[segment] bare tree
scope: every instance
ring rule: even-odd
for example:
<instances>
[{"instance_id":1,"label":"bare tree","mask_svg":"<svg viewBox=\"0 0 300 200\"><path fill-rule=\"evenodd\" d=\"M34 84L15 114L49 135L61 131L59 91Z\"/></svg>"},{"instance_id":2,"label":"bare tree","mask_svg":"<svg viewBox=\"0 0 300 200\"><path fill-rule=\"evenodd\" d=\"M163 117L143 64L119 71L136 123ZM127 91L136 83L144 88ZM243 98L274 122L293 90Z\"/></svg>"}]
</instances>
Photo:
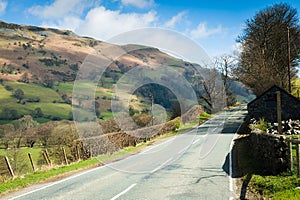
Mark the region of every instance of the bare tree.
<instances>
[{"instance_id":1,"label":"bare tree","mask_svg":"<svg viewBox=\"0 0 300 200\"><path fill-rule=\"evenodd\" d=\"M51 137L52 132L55 126L57 126L57 122L49 122L44 124L43 124L38 127L36 131L37 136L44 147L47 147L50 139Z\"/></svg>"},{"instance_id":2,"label":"bare tree","mask_svg":"<svg viewBox=\"0 0 300 200\"><path fill-rule=\"evenodd\" d=\"M21 143L22 139L27 137L32 139L32 132L31 134L32 128L33 128L37 126L38 124L37 122L33 120L33 118L29 115L24 116L24 117L14 121L12 123L15 129L15 136L14 140L15 148L20 148Z\"/></svg>"},{"instance_id":3,"label":"bare tree","mask_svg":"<svg viewBox=\"0 0 300 200\"><path fill-rule=\"evenodd\" d=\"M8 149L9 147L9 145L14 138L14 132L15 130L13 125L11 124L2 124L4 125L0 125L0 136L1 142L5 147L5 149Z\"/></svg>"},{"instance_id":4,"label":"bare tree","mask_svg":"<svg viewBox=\"0 0 300 200\"><path fill-rule=\"evenodd\" d=\"M230 55L226 54L216 58L215 60L215 64L217 69L221 74L223 82L226 95L226 104L227 106L231 106L235 104L236 102L236 98L232 91L231 86L231 85L234 80L233 72L236 67L237 63L237 59Z\"/></svg>"},{"instance_id":5,"label":"bare tree","mask_svg":"<svg viewBox=\"0 0 300 200\"><path fill-rule=\"evenodd\" d=\"M201 74L202 78L199 83L201 84L202 90L200 93L200 98L204 100L208 105L208 110L210 113L214 113L219 111L225 107L225 101L224 96L225 98L225 92L223 83L220 74L216 68L212 68L212 69L208 68L205 68L201 69Z\"/></svg>"},{"instance_id":6,"label":"bare tree","mask_svg":"<svg viewBox=\"0 0 300 200\"><path fill-rule=\"evenodd\" d=\"M285 89L289 90L289 77L295 76L296 71L296 67L299 63L300 54L300 30L299 19L297 14L297 10L285 3L283 4L275 4L260 11L251 19L246 21L246 27L243 34L238 39L242 47L242 50L239 56L240 62L236 72L236 74L240 81L253 90L254 94L259 95L261 94L270 87L275 84Z\"/></svg>"}]
</instances>

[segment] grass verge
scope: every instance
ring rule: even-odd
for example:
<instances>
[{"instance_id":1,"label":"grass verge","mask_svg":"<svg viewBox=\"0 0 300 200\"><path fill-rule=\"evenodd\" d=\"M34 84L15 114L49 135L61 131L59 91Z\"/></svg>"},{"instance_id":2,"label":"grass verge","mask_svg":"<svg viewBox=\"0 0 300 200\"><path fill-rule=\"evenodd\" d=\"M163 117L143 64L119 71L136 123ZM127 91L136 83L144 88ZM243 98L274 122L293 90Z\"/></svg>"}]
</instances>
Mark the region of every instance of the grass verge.
<instances>
[{"instance_id":1,"label":"grass verge","mask_svg":"<svg viewBox=\"0 0 300 200\"><path fill-rule=\"evenodd\" d=\"M14 191L21 188L25 187L31 184L41 182L52 177L55 177L62 174L80 169L83 169L87 167L96 166L98 162L100 161L95 158L92 159L83 161L82 161L65 166L53 168L45 171L38 171L33 173L27 174L22 177L18 177L12 180L6 181L7 182L2 182L0 188L0 194L2 195L7 193L10 191Z\"/></svg>"},{"instance_id":2,"label":"grass verge","mask_svg":"<svg viewBox=\"0 0 300 200\"><path fill-rule=\"evenodd\" d=\"M250 196L251 196L250 192L251 193L259 194L262 199L287 200L296 200L300 199L300 183L300 178L297 178L296 172L286 172L279 175L273 176L264 176L258 175L252 167L254 161L249 154L249 148L251 148L248 144L247 138L240 138L238 143L239 147L237 147L239 153L238 157L243 157L243 159L239 159L237 165L241 168L237 170L243 175L244 182L248 176L250 177L247 189ZM294 170L296 166L296 154L295 147L293 147L293 156Z\"/></svg>"},{"instance_id":3,"label":"grass verge","mask_svg":"<svg viewBox=\"0 0 300 200\"><path fill-rule=\"evenodd\" d=\"M253 175L250 184L254 189L267 199L271 198L275 200L279 199L282 200L296 200L300 199L300 188L298 188L300 185L300 180L296 175L286 174L281 174L283 175L273 176L265 176Z\"/></svg>"},{"instance_id":4,"label":"grass verge","mask_svg":"<svg viewBox=\"0 0 300 200\"><path fill-rule=\"evenodd\" d=\"M0 188L0 195L4 195L10 192L15 191L18 189L23 188L32 184L46 181L50 179L50 180L72 174L81 170L87 169L102 165L105 163L107 163L122 159L128 156L138 152L143 148L156 142L162 139L176 135L182 133L190 128L193 123L190 123L182 127L179 131L175 132L171 132L160 136L150 141L138 144L137 146L131 146L123 149L110 155L101 155L97 157L87 160L81 161L64 166L57 166L57 167L24 175L24 176L9 180L1 183ZM4 152L1 153L4 154Z\"/></svg>"}]
</instances>

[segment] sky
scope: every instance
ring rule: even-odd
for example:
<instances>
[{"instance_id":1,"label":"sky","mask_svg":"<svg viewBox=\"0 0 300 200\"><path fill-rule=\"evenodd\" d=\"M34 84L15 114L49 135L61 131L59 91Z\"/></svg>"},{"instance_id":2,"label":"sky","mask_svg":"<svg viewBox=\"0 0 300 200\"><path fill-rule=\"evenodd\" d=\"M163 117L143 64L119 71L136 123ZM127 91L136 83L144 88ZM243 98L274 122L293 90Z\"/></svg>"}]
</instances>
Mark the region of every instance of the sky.
<instances>
[{"instance_id":1,"label":"sky","mask_svg":"<svg viewBox=\"0 0 300 200\"><path fill-rule=\"evenodd\" d=\"M72 30L77 34L83 36L88 36L105 41L121 33L141 28L152 27L156 27L178 32L193 40L201 46L208 54L212 58L220 56L224 54L232 54L238 47L236 41L237 37L243 33L244 24L247 19L251 19L258 11L276 3L287 3L298 10L300 15L300 0L289 0L285 1L269 0L255 0L251 1L233 0L222 1L212 0L203 1L199 0L95 0L0 0L0 20L7 22L28 25L51 27Z\"/></svg>"}]
</instances>

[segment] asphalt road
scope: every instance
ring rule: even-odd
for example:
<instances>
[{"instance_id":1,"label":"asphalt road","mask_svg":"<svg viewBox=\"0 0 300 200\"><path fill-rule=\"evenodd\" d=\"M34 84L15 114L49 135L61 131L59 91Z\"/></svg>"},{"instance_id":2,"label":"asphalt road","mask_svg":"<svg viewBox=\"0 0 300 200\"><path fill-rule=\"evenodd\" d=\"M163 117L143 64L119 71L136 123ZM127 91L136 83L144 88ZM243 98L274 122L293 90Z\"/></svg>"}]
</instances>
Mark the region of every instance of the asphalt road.
<instances>
[{"instance_id":1,"label":"asphalt road","mask_svg":"<svg viewBox=\"0 0 300 200\"><path fill-rule=\"evenodd\" d=\"M23 189L4 198L6 199L94 199L114 200L116 199L137 200L186 199L235 199L234 184L230 177L231 167L230 151L232 147L232 142L236 132L242 121L246 113L245 106L241 106L229 111L221 113L194 130L187 133L171 138L166 139L157 144L147 147L140 153L119 161L74 175L70 177L56 182L33 186Z\"/></svg>"}]
</instances>

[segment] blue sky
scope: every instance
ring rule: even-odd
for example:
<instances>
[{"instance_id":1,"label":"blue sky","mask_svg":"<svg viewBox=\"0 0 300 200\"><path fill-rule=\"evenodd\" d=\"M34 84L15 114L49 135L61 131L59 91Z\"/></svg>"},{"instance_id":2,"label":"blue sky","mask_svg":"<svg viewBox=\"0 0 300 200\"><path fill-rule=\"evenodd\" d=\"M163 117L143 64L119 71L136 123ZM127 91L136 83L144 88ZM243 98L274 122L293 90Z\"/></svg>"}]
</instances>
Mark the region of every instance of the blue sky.
<instances>
[{"instance_id":1,"label":"blue sky","mask_svg":"<svg viewBox=\"0 0 300 200\"><path fill-rule=\"evenodd\" d=\"M65 29L69 29L80 35L90 36L104 41L123 32L146 27L156 27L165 28L179 32L194 40L203 47L212 58L226 53L231 54L237 47L235 40L238 35L242 33L244 22L248 19L253 17L259 10L275 3L285 2L297 9L300 15L300 0L277 1L275 0L236 1L238 0L225 1L209 0L208 1L186 0L81 0L0 0L0 20L13 23L42 26L47 26Z\"/></svg>"}]
</instances>

